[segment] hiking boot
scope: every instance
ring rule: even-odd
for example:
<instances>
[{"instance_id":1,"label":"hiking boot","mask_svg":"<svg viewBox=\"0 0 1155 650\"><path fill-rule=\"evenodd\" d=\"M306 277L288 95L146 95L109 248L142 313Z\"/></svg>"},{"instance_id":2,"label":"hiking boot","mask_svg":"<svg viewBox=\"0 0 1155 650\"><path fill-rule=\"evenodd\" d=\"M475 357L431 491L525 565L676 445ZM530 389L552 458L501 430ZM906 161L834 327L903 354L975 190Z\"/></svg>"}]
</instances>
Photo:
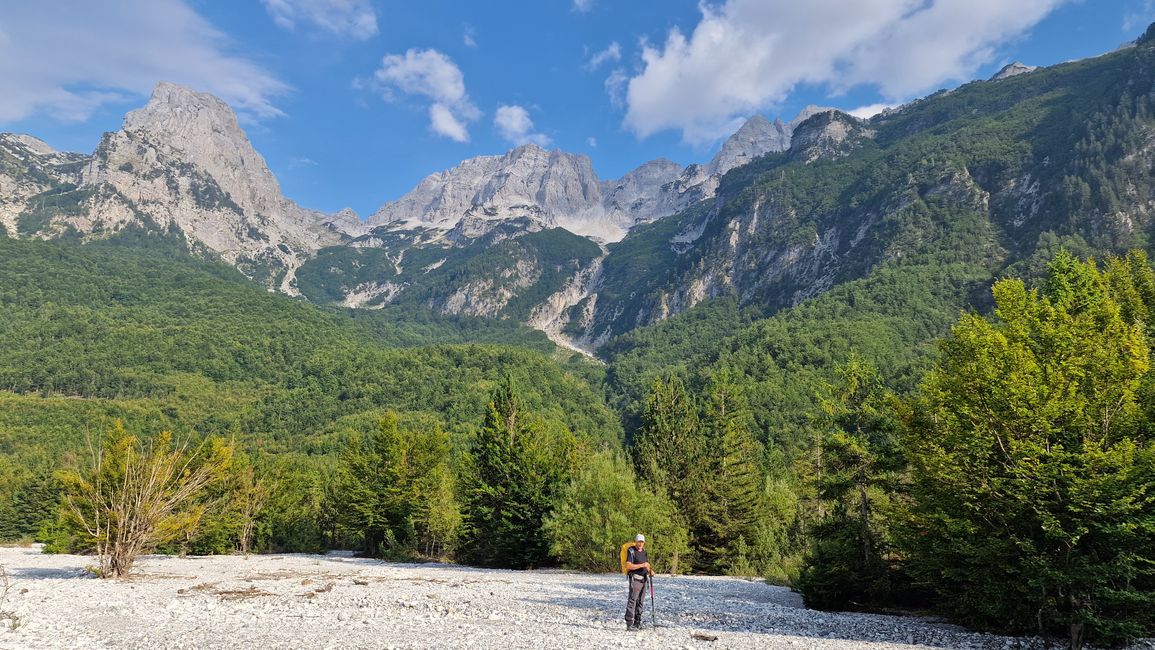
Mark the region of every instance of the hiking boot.
<instances>
[{"instance_id":1,"label":"hiking boot","mask_svg":"<svg viewBox=\"0 0 1155 650\"><path fill-rule=\"evenodd\" d=\"M629 623L627 623L627 631L635 631L637 628L633 624Z\"/></svg>"}]
</instances>

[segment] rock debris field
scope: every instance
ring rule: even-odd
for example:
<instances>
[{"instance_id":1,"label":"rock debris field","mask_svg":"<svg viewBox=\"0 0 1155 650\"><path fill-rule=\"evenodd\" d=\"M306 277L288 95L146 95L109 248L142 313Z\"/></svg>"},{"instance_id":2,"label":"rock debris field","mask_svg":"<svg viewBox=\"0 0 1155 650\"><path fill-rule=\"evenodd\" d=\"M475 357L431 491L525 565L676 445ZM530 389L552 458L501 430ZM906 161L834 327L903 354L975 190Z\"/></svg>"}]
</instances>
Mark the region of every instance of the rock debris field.
<instances>
[{"instance_id":1,"label":"rock debris field","mask_svg":"<svg viewBox=\"0 0 1155 650\"><path fill-rule=\"evenodd\" d=\"M978 634L928 619L860 614L826 613L807 610L790 589L737 578L659 576L654 580L657 628L647 607L644 629L632 633L624 630L625 578L612 574L585 574L561 571L502 571L433 564L394 564L342 555L308 555L177 557L151 556L141 559L131 580L94 579L85 569L92 557L41 554L38 548L0 548L0 562L9 576L10 588L0 610L17 616L15 626L0 620L0 648L476 648L509 650L515 648L1032 648L1044 646L1040 641Z\"/></svg>"}]
</instances>

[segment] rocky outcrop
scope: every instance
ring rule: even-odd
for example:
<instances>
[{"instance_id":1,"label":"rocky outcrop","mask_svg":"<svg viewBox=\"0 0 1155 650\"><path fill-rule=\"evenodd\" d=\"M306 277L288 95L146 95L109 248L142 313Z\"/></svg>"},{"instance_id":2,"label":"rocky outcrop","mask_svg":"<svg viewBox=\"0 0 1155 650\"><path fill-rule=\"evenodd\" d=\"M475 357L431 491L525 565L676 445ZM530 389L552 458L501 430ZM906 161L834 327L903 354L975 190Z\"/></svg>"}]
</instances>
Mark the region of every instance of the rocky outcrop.
<instances>
[{"instance_id":1,"label":"rocky outcrop","mask_svg":"<svg viewBox=\"0 0 1155 650\"><path fill-rule=\"evenodd\" d=\"M670 194L668 190L682 175L685 168L674 162L663 158L647 162L616 180L602 182L603 207L607 212L628 215L628 226L644 223L673 213L673 208L665 201Z\"/></svg>"},{"instance_id":2,"label":"rocky outcrop","mask_svg":"<svg viewBox=\"0 0 1155 650\"><path fill-rule=\"evenodd\" d=\"M170 83L159 83L145 106L128 114L120 131L105 134L93 155L60 154L36 139L12 134L0 135L0 198L0 220L6 230L25 236L52 237L68 231L87 237L102 237L133 225L161 231L178 231L195 249L212 251L258 281L289 294L297 294L293 272L319 248L344 242L363 231L360 222L350 210L328 215L305 209L284 197L276 180L247 139L232 110L218 98Z\"/></svg>"},{"instance_id":3,"label":"rocky outcrop","mask_svg":"<svg viewBox=\"0 0 1155 650\"><path fill-rule=\"evenodd\" d=\"M1029 73L1038 69L1037 66L1029 66L1017 61L1009 64L1000 69L997 73L990 78L990 81L998 81L1023 74Z\"/></svg>"},{"instance_id":4,"label":"rocky outcrop","mask_svg":"<svg viewBox=\"0 0 1155 650\"><path fill-rule=\"evenodd\" d=\"M745 122L741 128L725 141L720 149L708 163L691 165L673 174L675 163L668 161L652 161L631 172L618 181L609 183L614 189L623 186L631 189L623 194L632 200L622 200L616 192L607 192L606 210L623 210L628 212L634 224L648 223L677 213L700 201L714 197L722 177L730 171L769 153L785 151L790 147L794 128L816 113L832 110L811 105L804 108L789 124L778 120L771 121L760 115L755 115ZM644 183L637 182L635 175L651 180ZM662 174L653 173L657 168Z\"/></svg>"},{"instance_id":5,"label":"rocky outcrop","mask_svg":"<svg viewBox=\"0 0 1155 650\"><path fill-rule=\"evenodd\" d=\"M620 239L630 224L620 223L602 209L601 187L588 157L559 151L547 151L534 144L526 144L499 156L481 156L464 161L452 169L427 176L416 188L398 200L384 205L366 221L370 227L387 226L390 230L419 228L451 230L465 217L493 221L526 218L539 222L543 227L561 226L577 234L608 240Z\"/></svg>"},{"instance_id":6,"label":"rocky outcrop","mask_svg":"<svg viewBox=\"0 0 1155 650\"><path fill-rule=\"evenodd\" d=\"M609 339L608 327L600 336L591 333L596 307L596 289L601 279L604 259L608 253L603 246L603 254L573 276L561 289L550 296L534 309L527 324L541 331L558 346L580 352L589 356ZM570 327L571 319L576 320L576 327ZM581 332L575 335L573 331Z\"/></svg>"},{"instance_id":7,"label":"rocky outcrop","mask_svg":"<svg viewBox=\"0 0 1155 650\"><path fill-rule=\"evenodd\" d=\"M838 158L847 155L865 139L873 137L874 131L866 128L862 120L840 111L830 110L816 114L800 124L794 132L790 148L791 155L804 161L810 163L821 158Z\"/></svg>"},{"instance_id":8,"label":"rocky outcrop","mask_svg":"<svg viewBox=\"0 0 1155 650\"><path fill-rule=\"evenodd\" d=\"M788 148L791 140L792 128L779 120L772 122L761 115L755 115L744 123L742 127L723 143L721 148L704 170L707 176L722 175L734 168L746 164L770 151L782 151Z\"/></svg>"},{"instance_id":9,"label":"rocky outcrop","mask_svg":"<svg viewBox=\"0 0 1155 650\"><path fill-rule=\"evenodd\" d=\"M350 208L345 208L337 212L323 217L321 222L335 232L347 235L353 237L357 237L365 234L369 231L369 227L362 221L355 211Z\"/></svg>"},{"instance_id":10,"label":"rocky outcrop","mask_svg":"<svg viewBox=\"0 0 1155 650\"><path fill-rule=\"evenodd\" d=\"M72 212L71 205L79 203L84 195L75 190L80 181L80 172L89 157L79 154L58 152L46 143L29 135L5 133L0 135L0 225L6 235L14 237L37 228L46 216L54 214L59 207ZM62 200L69 206L60 205Z\"/></svg>"},{"instance_id":11,"label":"rocky outcrop","mask_svg":"<svg viewBox=\"0 0 1155 650\"><path fill-rule=\"evenodd\" d=\"M808 107L789 124L755 115L727 140L709 163L684 167L663 158L647 162L617 180L599 181L587 156L545 150L534 144L520 146L500 156L481 156L467 160L452 169L429 175L402 198L384 205L366 221L369 227L385 227L391 230L420 229L452 230L464 218L498 221L521 218L533 219L544 228L557 227L603 242L619 241L634 225L647 223L676 213L697 202L712 197L723 174L769 152L787 150L794 126L821 109Z\"/></svg>"}]
</instances>

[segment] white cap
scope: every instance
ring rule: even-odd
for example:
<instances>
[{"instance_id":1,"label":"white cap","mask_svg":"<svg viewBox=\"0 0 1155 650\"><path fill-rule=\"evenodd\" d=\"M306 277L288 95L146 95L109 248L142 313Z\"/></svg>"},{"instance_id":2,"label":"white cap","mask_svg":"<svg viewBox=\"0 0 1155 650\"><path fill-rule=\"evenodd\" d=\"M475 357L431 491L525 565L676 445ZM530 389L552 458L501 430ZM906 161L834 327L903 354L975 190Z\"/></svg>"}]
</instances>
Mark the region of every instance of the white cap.
<instances>
[{"instance_id":1,"label":"white cap","mask_svg":"<svg viewBox=\"0 0 1155 650\"><path fill-rule=\"evenodd\" d=\"M645 537L644 535L639 533L636 536L634 541L643 542L645 541Z\"/></svg>"}]
</instances>

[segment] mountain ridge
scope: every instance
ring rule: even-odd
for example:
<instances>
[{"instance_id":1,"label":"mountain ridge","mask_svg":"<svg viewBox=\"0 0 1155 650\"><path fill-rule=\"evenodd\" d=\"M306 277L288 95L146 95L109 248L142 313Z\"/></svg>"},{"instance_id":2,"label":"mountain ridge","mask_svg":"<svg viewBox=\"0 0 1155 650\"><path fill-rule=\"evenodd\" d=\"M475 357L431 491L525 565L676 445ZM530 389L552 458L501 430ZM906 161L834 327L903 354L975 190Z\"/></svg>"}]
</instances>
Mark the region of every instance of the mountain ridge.
<instances>
[{"instance_id":1,"label":"mountain ridge","mask_svg":"<svg viewBox=\"0 0 1155 650\"><path fill-rule=\"evenodd\" d=\"M1024 72L1014 63L993 79L961 85L864 120L832 109L808 107L790 124L756 115L725 142L709 162L685 167L663 158L644 163L616 180L599 180L588 157L526 144L496 156L475 157L428 177L402 198L387 203L363 224L349 209L329 216L302 208L282 196L279 186L222 101L163 83L147 106L127 115L124 129L106 135L92 156L59 153L32 137L0 135L0 223L11 236L100 238L134 224L161 231L174 229L268 287L326 304L372 308L403 301L439 312L532 322L560 344L591 353L614 337L727 295L770 314L920 251L954 227L925 215L960 214L996 238L980 247L1000 259L1030 252L1035 235L1058 227L1091 238L1129 239L1150 220L1147 182L1137 170L1149 157L1145 60L1153 48L1142 45L1091 59ZM1136 129L1116 138L1108 162L1085 156L1101 146L1098 131L1122 120ZM1103 178L1126 177L1132 191L1105 195Z\"/></svg>"}]
</instances>

